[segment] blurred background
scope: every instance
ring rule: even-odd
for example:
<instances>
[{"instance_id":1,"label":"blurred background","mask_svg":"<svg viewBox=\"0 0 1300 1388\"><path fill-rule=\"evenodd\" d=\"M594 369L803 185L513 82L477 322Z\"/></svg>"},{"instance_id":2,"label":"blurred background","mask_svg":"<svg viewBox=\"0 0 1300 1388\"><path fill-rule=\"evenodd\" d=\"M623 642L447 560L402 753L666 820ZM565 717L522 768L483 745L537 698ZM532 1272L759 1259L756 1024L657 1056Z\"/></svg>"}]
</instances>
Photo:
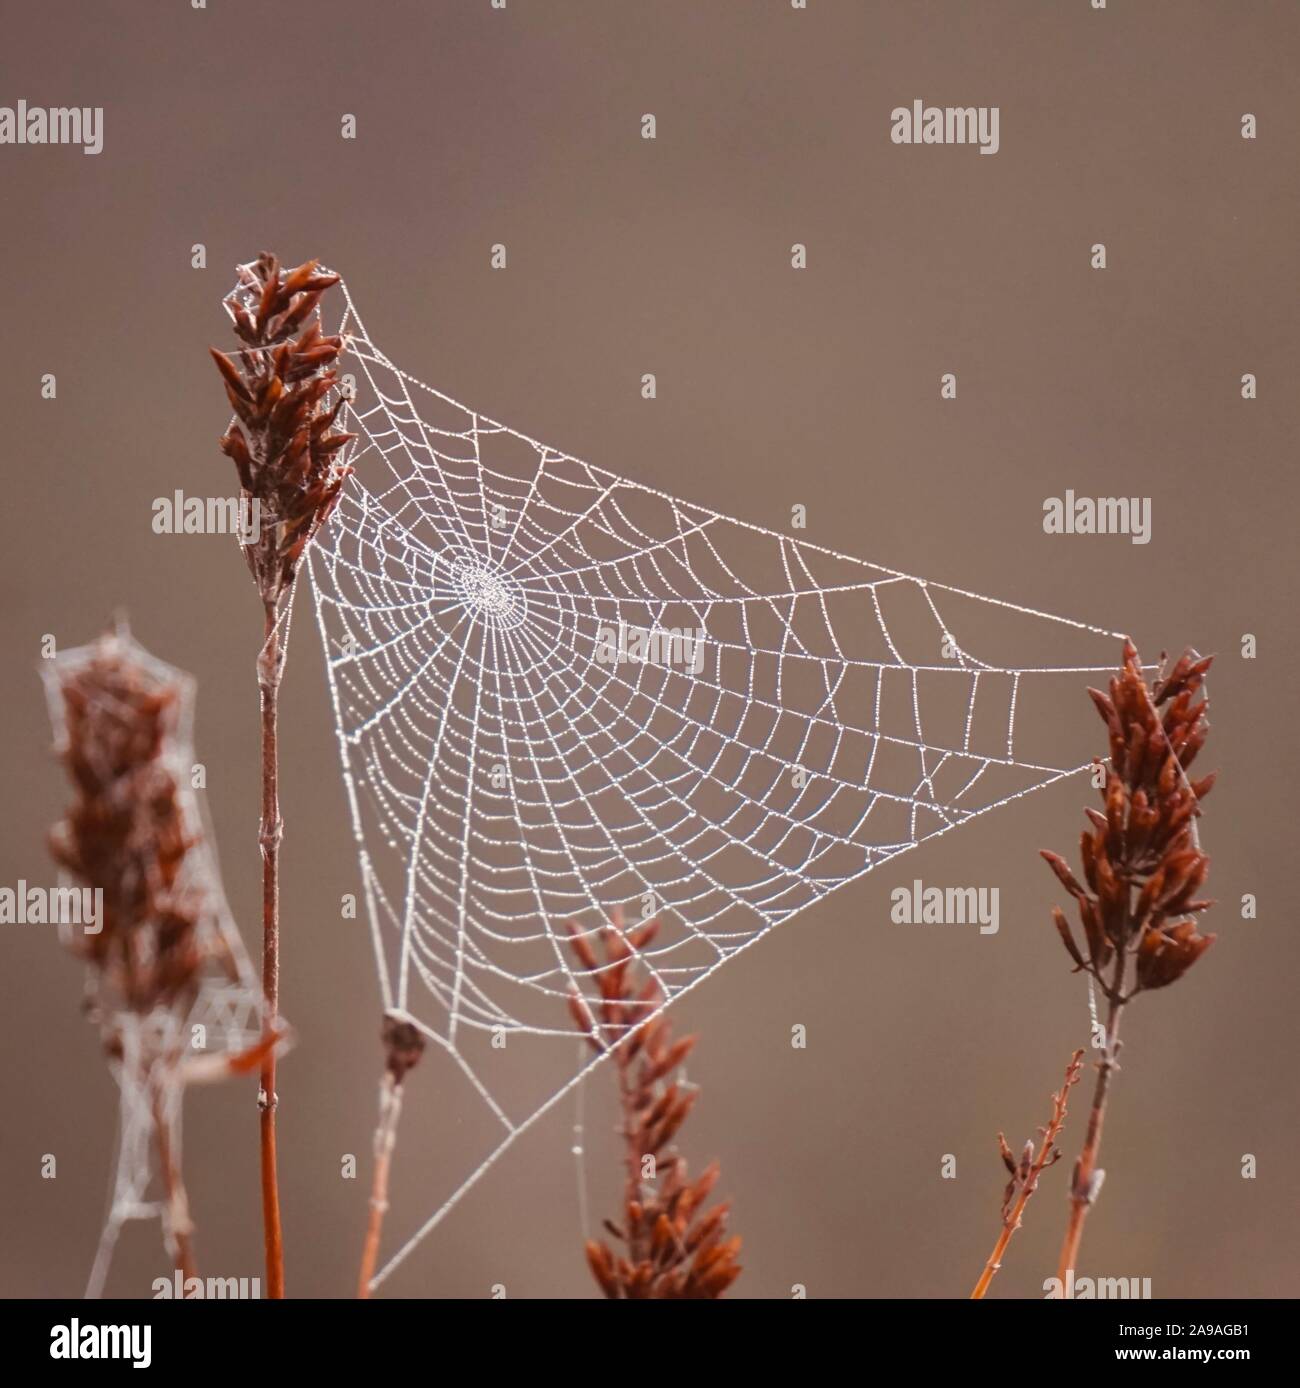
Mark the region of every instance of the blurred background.
<instances>
[{"instance_id":1,"label":"blurred background","mask_svg":"<svg viewBox=\"0 0 1300 1388\"><path fill-rule=\"evenodd\" d=\"M1083 1241L1082 1275L1150 1277L1155 1296L1295 1296L1296 1145L1293 852L1296 428L1300 10L1290 3L919 3L547 0L485 1L212 0L208 3L12 5L0 60L0 104L103 106L104 150L0 146L4 228L0 361L6 505L0 588L5 793L0 799L0 883L53 881L44 835L68 803L37 675L42 637L78 646L125 610L141 643L198 678L197 741L231 903L250 948L258 941L256 596L228 538L153 534L154 497L231 493L234 471L215 446L228 414L206 347L228 338L221 302L237 263L269 248L291 264L314 255L344 273L374 339L401 367L523 432L634 479L775 530L804 502L808 540L933 579L1132 634L1148 657L1189 644L1216 653L1209 766L1223 769L1203 822L1219 943L1186 981L1133 1007L1102 1153L1108 1179ZM701 1033L690 1076L705 1091L681 1144L695 1169L716 1155L745 1245L738 1296L950 1296L967 1294L999 1232L998 1130L1017 1147L1043 1121L1071 1050L1087 1040L1086 998L1049 923L1059 892L1036 850L1073 851L1090 790L1076 778L1012 804L844 888L738 958L674 1008L678 1028ZM338 918L357 876L318 640L301 605L282 701L284 1008L300 1039L281 1069L281 1169L290 1295L350 1295L364 1223L380 1055L380 1006L365 923ZM79 1006L81 971L45 927L1 927L0 1294L78 1295L95 1249L114 1147L116 1093ZM567 1100L511 1149L385 1286L403 1296L588 1296ZM202 1271L229 1277L261 1272L254 1085L232 1083L188 1096L185 1157ZM483 1108L445 1057L431 1053L409 1082L385 1245L392 1252L484 1154ZM1000 887L1000 932L891 925L890 890L913 880ZM913 102L1000 107L1000 153L891 145L889 111ZM1046 1176L992 1294L1040 1297L1063 1231L1068 1163ZM1065 491L1153 498L1152 543L1043 534L1042 502ZM613 1077L600 1071L583 1087L592 1217L619 1209ZM168 1268L153 1224L127 1230L108 1289L141 1297ZM1099 728L1082 688L1057 709L1064 743L1089 743ZM1087 1104L1078 1090L1064 1149L1077 1153ZM509 270L489 269L495 242L509 247ZM791 243L807 244L808 269L790 269Z\"/></svg>"}]
</instances>

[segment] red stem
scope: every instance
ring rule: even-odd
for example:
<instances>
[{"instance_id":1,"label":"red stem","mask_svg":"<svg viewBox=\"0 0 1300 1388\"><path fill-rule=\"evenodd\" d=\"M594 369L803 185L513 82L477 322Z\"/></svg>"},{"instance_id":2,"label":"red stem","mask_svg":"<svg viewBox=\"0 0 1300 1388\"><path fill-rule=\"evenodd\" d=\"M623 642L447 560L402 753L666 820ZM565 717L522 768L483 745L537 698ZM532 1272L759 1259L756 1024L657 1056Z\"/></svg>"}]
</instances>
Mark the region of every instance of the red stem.
<instances>
[{"instance_id":1,"label":"red stem","mask_svg":"<svg viewBox=\"0 0 1300 1388\"><path fill-rule=\"evenodd\" d=\"M282 651L275 602L265 605L265 639L258 661L261 720L261 812L259 842L263 864L263 985L264 999L263 1034L268 1040L276 1033L279 1005L279 849L283 834L278 797L277 709L282 660ZM271 1045L261 1068L259 1101L261 1177L267 1295L271 1299L284 1298L283 1246L278 1189L276 1134L276 1054Z\"/></svg>"}]
</instances>

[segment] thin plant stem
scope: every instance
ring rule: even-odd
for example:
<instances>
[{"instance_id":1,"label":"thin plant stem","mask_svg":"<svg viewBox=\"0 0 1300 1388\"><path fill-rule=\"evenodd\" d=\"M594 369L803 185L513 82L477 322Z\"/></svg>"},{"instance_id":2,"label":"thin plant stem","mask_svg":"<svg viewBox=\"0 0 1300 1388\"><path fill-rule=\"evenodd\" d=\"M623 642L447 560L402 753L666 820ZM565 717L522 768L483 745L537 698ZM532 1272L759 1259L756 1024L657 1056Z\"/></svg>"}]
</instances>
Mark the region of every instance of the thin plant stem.
<instances>
[{"instance_id":1,"label":"thin plant stem","mask_svg":"<svg viewBox=\"0 0 1300 1388\"><path fill-rule=\"evenodd\" d=\"M1100 1187L1097 1164L1112 1076L1116 1069L1120 1042L1118 1034L1125 1001L1123 992L1126 952L1121 949L1117 951L1113 981L1107 992L1108 1002L1104 1052L1098 1065L1084 1145L1074 1169L1070 1192L1070 1214L1058 1264L1057 1277L1063 1288L1077 1263L1078 1253L1086 1218Z\"/></svg>"},{"instance_id":2,"label":"thin plant stem","mask_svg":"<svg viewBox=\"0 0 1300 1388\"><path fill-rule=\"evenodd\" d=\"M193 1245L193 1226L189 1212L188 1198L182 1174L180 1154L172 1144L172 1127L164 1110L161 1096L156 1095L153 1107L160 1170L165 1200L164 1226L169 1251L175 1258L183 1279L187 1281L198 1276L197 1263Z\"/></svg>"},{"instance_id":3,"label":"thin plant stem","mask_svg":"<svg viewBox=\"0 0 1300 1388\"><path fill-rule=\"evenodd\" d=\"M380 1085L379 1116L374 1136L374 1167L366 1230L358 1276L357 1299L368 1299L371 1295L385 1215L388 1207L388 1188L402 1105L404 1078L418 1063L425 1047L424 1038L417 1027L403 1016L385 1014L381 1034L385 1050L385 1068Z\"/></svg>"},{"instance_id":4,"label":"thin plant stem","mask_svg":"<svg viewBox=\"0 0 1300 1388\"><path fill-rule=\"evenodd\" d=\"M374 1151L375 1161L367 1227L360 1266L357 1295L358 1299L369 1299L377 1263L384 1219L388 1206L389 1179L402 1103L402 1085L387 1071L381 1080L379 1115L374 1137Z\"/></svg>"},{"instance_id":5,"label":"thin plant stem","mask_svg":"<svg viewBox=\"0 0 1300 1388\"><path fill-rule=\"evenodd\" d=\"M276 603L265 603L265 640L257 661L261 715L261 811L259 842L263 865L263 947L264 1037L270 1039L277 1031L279 1000L279 850L284 830L279 806L277 728L278 697L283 663L283 649ZM276 1047L270 1046L261 1067L259 1101L261 1177L267 1296L272 1299L284 1298L284 1259L278 1187L276 1132Z\"/></svg>"},{"instance_id":6,"label":"thin plant stem","mask_svg":"<svg viewBox=\"0 0 1300 1388\"><path fill-rule=\"evenodd\" d=\"M1020 1220L1029 1198L1029 1191L1024 1191L1021 1195L1012 1210L1012 1221L1005 1224L981 1275L970 1295L970 1299L983 1299L994 1277L1001 1267L1001 1261Z\"/></svg>"},{"instance_id":7,"label":"thin plant stem","mask_svg":"<svg viewBox=\"0 0 1300 1388\"><path fill-rule=\"evenodd\" d=\"M1084 1052L1077 1049L1068 1065L1061 1090L1052 1096L1053 1104L1052 1116L1047 1126L1041 1129L1042 1139L1041 1145L1022 1179L1017 1179L1017 1173L1013 1172L1013 1189L1018 1187L1018 1194L1004 1215L1002 1231L969 1299L983 1299L1001 1266L1001 1262L1013 1236L1020 1226L1027 1204L1037 1188L1037 1182L1044 1170L1060 1157L1056 1142L1064 1128L1069 1092L1080 1076ZM1005 1145L1005 1140L1000 1133L1000 1139Z\"/></svg>"}]
</instances>

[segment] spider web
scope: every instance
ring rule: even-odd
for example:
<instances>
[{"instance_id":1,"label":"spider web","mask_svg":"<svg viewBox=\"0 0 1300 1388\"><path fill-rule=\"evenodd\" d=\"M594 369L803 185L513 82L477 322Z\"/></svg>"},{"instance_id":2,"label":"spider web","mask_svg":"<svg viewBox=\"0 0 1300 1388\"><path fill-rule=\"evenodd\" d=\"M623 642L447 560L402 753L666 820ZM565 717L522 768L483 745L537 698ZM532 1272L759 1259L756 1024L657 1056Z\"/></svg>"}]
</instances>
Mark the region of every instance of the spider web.
<instances>
[{"instance_id":1,"label":"spider web","mask_svg":"<svg viewBox=\"0 0 1300 1388\"><path fill-rule=\"evenodd\" d=\"M261 1036L262 991L226 901L212 834L201 795L192 788L194 680L148 653L123 629L92 644L63 651L41 668L57 752L67 745L63 685L104 654L117 651L159 691L180 689L175 725L160 751L158 763L171 776L187 849L170 893L199 909L194 942L204 961L192 1001L183 1010L159 1005L144 1013L132 1009L90 970L87 980L87 1010L100 1027L119 1094L118 1141L110 1179L108 1205L86 1291L89 1299L102 1295L120 1234L130 1221L157 1218L166 1224L169 1212L159 1187L158 1144L163 1140L179 1168L182 1148L182 1102L185 1085L217 1079L228 1073L227 1062L254 1046Z\"/></svg>"},{"instance_id":2,"label":"spider web","mask_svg":"<svg viewBox=\"0 0 1300 1388\"><path fill-rule=\"evenodd\" d=\"M711 511L574 458L474 412L394 366L372 342L343 284L351 476L334 517L307 551L384 1008L411 1021L453 1058L502 1127L498 1144L375 1277L381 1283L515 1140L600 1060L573 1071L567 995L590 990L566 945L566 921L595 931L615 909L659 917L662 929L640 960L671 1002L781 922L901 853L1091 764L1086 748L1067 756L1055 713L1077 695L1082 675L1113 669L1120 634L908 575ZM563 1039L562 1060L514 1107L498 1096L490 1045L517 1036Z\"/></svg>"}]
</instances>

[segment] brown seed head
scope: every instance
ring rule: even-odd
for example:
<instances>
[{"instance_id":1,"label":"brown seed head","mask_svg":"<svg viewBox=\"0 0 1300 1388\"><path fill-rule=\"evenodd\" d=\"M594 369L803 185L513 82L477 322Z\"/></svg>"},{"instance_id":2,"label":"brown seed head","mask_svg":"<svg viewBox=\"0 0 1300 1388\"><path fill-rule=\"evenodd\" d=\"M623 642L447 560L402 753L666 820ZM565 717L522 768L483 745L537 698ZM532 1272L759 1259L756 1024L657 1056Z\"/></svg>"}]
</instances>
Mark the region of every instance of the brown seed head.
<instances>
[{"instance_id":1,"label":"brown seed head","mask_svg":"<svg viewBox=\"0 0 1300 1388\"><path fill-rule=\"evenodd\" d=\"M332 429L344 404L335 367L344 339L321 334L316 310L322 296L340 277L320 272L315 261L284 271L274 256L266 254L240 269L240 283L225 302L242 347L230 355L211 349L235 417L219 444L235 464L243 497L259 503L258 537L243 548L265 605L275 606L291 586L306 546L332 513L350 468L339 462L339 452L355 436Z\"/></svg>"},{"instance_id":2,"label":"brown seed head","mask_svg":"<svg viewBox=\"0 0 1300 1388\"><path fill-rule=\"evenodd\" d=\"M55 860L88 887L102 889L103 903L99 933L75 933L70 947L92 967L96 992L117 1007L144 1014L158 1007L186 1009L196 996L201 968L220 942L205 943L199 924L209 904L183 870L189 853L196 847L198 830L187 822L180 803L172 753L187 689L184 679L145 656L132 641L115 635L103 637L84 659L54 669L55 698L63 729L61 755L76 793L65 817L51 829L50 847Z\"/></svg>"},{"instance_id":3,"label":"brown seed head","mask_svg":"<svg viewBox=\"0 0 1300 1388\"><path fill-rule=\"evenodd\" d=\"M1159 988L1177 980L1205 951L1216 937L1198 935L1192 917L1213 903L1198 896L1209 869L1209 859L1200 849L1195 826L1201 802L1215 783L1213 774L1192 783L1185 773L1208 737L1207 700L1200 692L1212 660L1186 651L1154 688L1148 687L1136 648L1126 640L1121 668L1106 692L1088 691L1108 733L1110 763L1102 793L1103 811L1087 810L1091 826L1081 837L1082 883L1061 856L1045 850L1041 853L1060 883L1075 899L1086 946L1081 951L1062 912L1053 911L1055 926L1075 966L1096 974L1119 953L1135 955L1138 988Z\"/></svg>"},{"instance_id":4,"label":"brown seed head","mask_svg":"<svg viewBox=\"0 0 1300 1388\"><path fill-rule=\"evenodd\" d=\"M607 1297L635 1299L703 1299L720 1297L739 1275L740 1238L726 1239L727 1204L704 1208L721 1172L716 1162L692 1183L685 1160L671 1146L699 1096L675 1076L696 1043L694 1035L673 1040L671 1024L659 1013L663 995L653 977L637 982L642 953L659 931L656 919L626 931L617 912L600 932L584 932L569 922L570 944L581 973L599 994L594 1006L576 989L570 994L570 1011L578 1027L598 1051L609 1050L618 1078L629 1172L622 1226L606 1221L605 1228L626 1247L626 1255L616 1255L604 1242L588 1241L585 1253L594 1278ZM641 1179L642 1162L653 1155L656 1177Z\"/></svg>"}]
</instances>

